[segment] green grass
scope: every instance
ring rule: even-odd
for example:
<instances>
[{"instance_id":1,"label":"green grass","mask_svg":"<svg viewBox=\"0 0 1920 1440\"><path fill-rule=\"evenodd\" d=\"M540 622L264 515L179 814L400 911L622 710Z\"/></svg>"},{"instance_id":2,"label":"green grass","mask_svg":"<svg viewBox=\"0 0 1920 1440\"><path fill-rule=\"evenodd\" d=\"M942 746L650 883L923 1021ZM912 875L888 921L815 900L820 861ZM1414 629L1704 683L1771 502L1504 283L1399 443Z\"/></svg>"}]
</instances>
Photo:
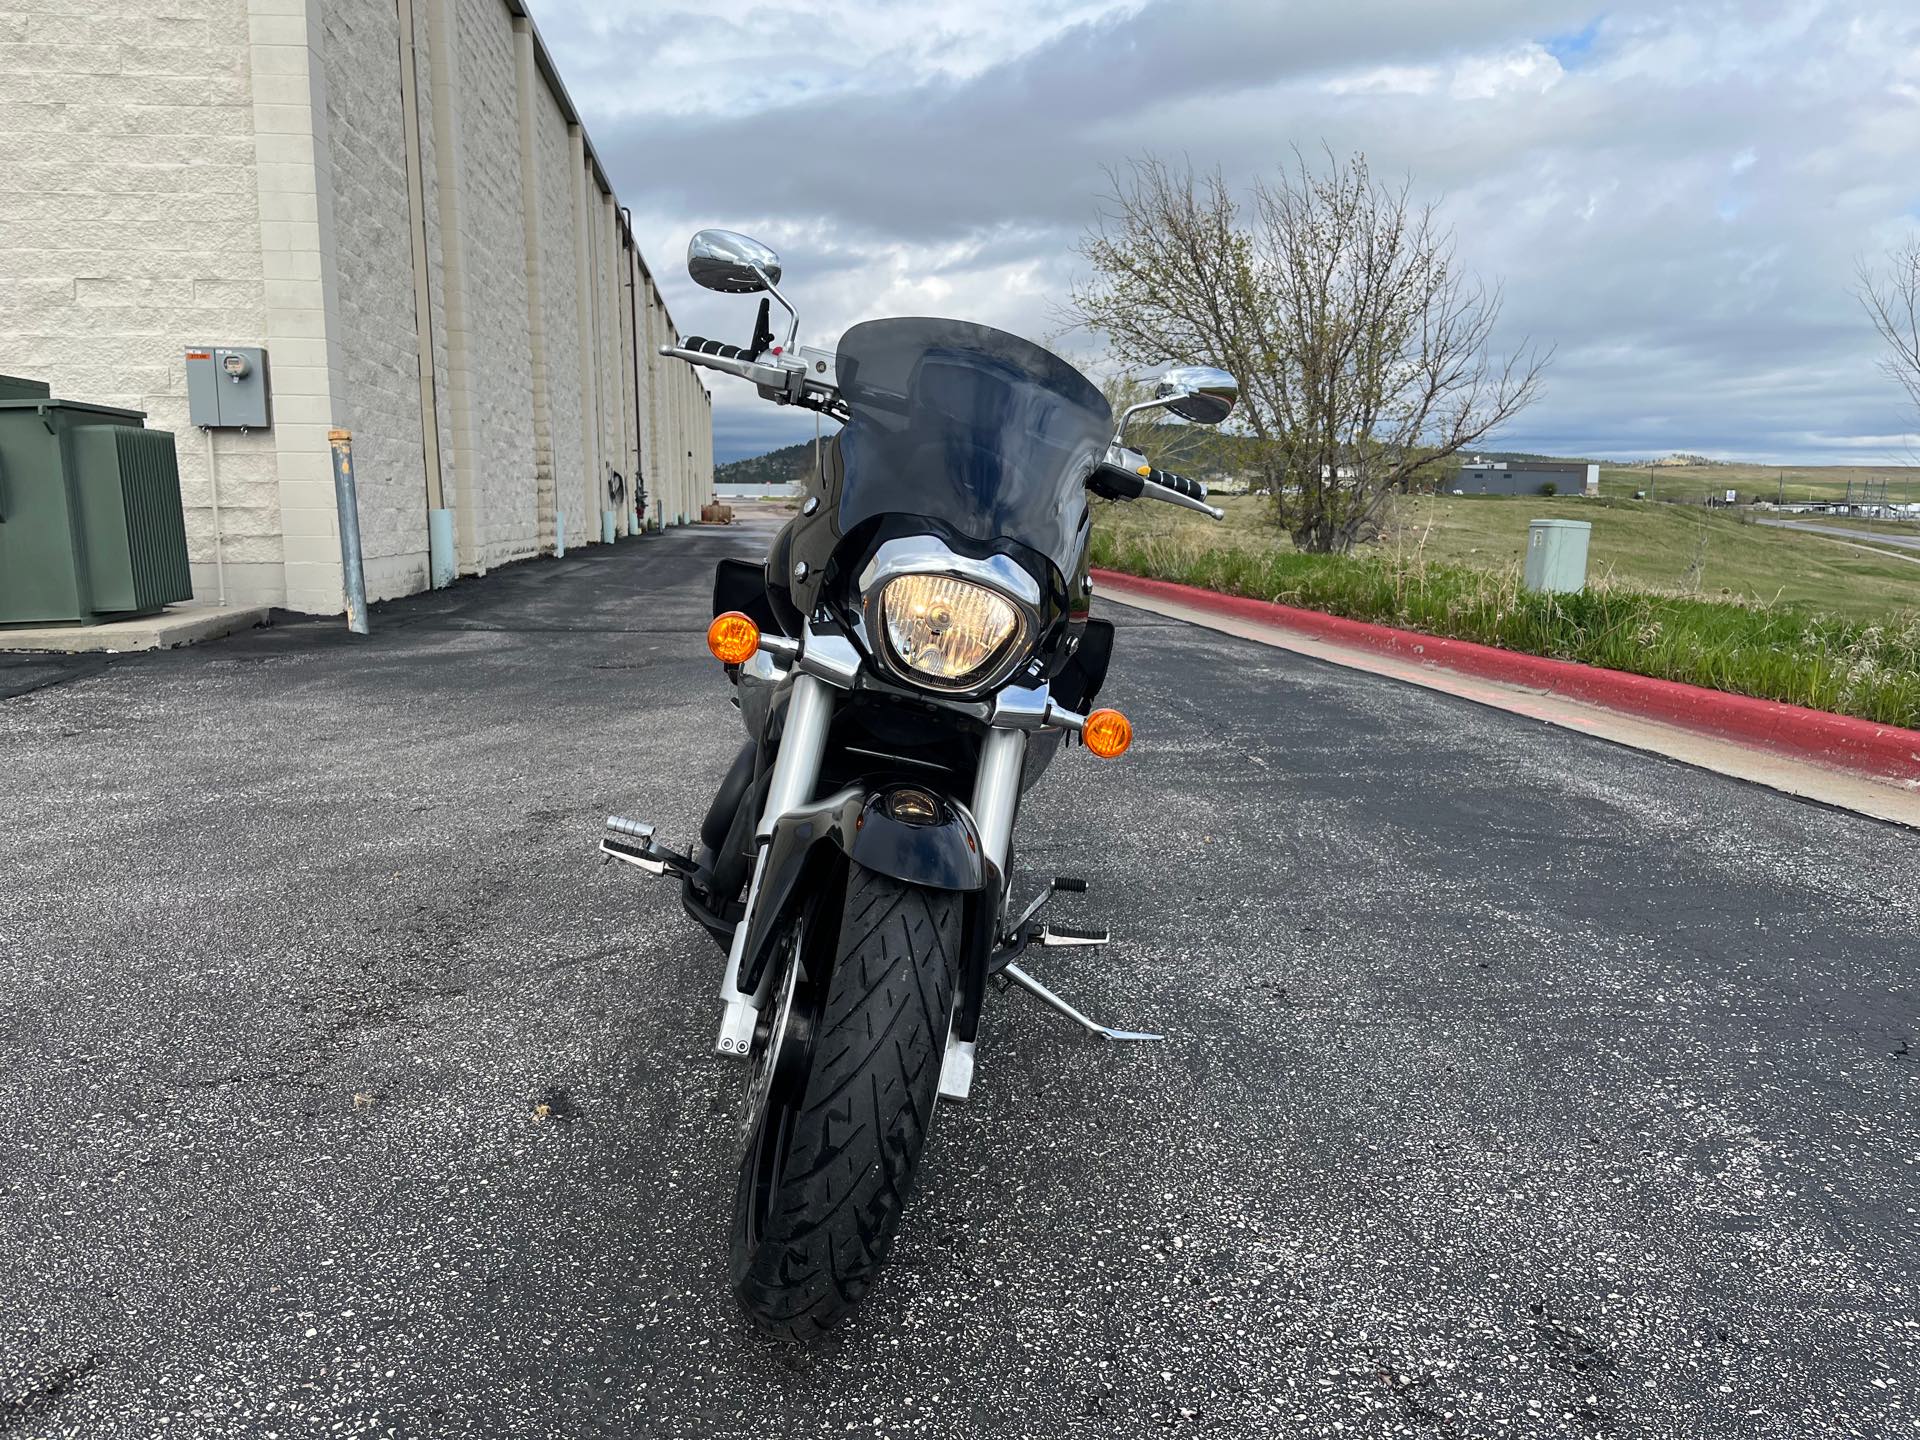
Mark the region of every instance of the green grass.
<instances>
[{"instance_id":1,"label":"green grass","mask_svg":"<svg viewBox=\"0 0 1920 1440\"><path fill-rule=\"evenodd\" d=\"M1721 595L1682 593L1684 573L1648 589L1614 568L1577 596L1546 596L1520 588L1517 539L1542 501L1487 499L1432 501L1434 513L1402 515L1385 543L1348 557L1296 553L1266 522L1265 501L1233 500L1231 523L1202 530L1183 518L1169 523L1144 505L1103 507L1093 535L1096 565L1442 635L1920 728L1920 567L1852 550L1860 564L1912 570L1914 609L1899 609L1882 597L1874 614L1840 614L1791 600L1752 593L1755 577ZM1664 533L1670 518L1654 514L1616 530L1617 553L1640 569L1688 570L1699 538ZM1782 571L1777 589L1833 589L1855 594L1860 577L1825 556L1839 572L1808 583ZM1722 541L1731 549L1756 528L1727 520L1707 533L1707 555ZM1817 537L1759 531L1786 540L1788 548L1768 558L1805 560L1804 545ZM1550 504L1550 513L1594 518L1597 559L1605 507L1577 510Z\"/></svg>"},{"instance_id":2,"label":"green grass","mask_svg":"<svg viewBox=\"0 0 1920 1440\"><path fill-rule=\"evenodd\" d=\"M1597 581L1652 593L1798 607L1865 621L1882 620L1906 610L1920 610L1920 562L1813 534L1753 524L1734 513L1691 506L1571 498L1407 496L1390 515L1386 535L1369 551L1496 571L1518 566L1524 556L1528 522L1534 518L1578 518L1591 522L1590 573ZM1290 549L1289 540L1271 523L1269 502L1256 497L1220 497L1230 517L1221 525L1188 511L1140 503L1106 508L1101 523L1109 532L1130 537L1183 537L1197 545Z\"/></svg>"}]
</instances>

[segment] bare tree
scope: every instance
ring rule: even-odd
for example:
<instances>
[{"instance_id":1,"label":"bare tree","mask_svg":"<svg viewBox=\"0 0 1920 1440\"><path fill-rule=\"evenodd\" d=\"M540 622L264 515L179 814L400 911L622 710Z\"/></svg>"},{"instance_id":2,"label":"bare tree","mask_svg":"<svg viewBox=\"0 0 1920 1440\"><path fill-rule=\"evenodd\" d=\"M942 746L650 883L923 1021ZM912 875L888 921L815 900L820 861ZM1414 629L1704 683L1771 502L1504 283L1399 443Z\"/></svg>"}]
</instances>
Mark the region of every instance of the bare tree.
<instances>
[{"instance_id":1,"label":"bare tree","mask_svg":"<svg viewBox=\"0 0 1920 1440\"><path fill-rule=\"evenodd\" d=\"M1920 411L1920 239L1912 239L1890 252L1881 268L1860 263L1855 293L1888 350L1881 362L1882 371L1905 390L1916 411Z\"/></svg>"},{"instance_id":2,"label":"bare tree","mask_svg":"<svg viewBox=\"0 0 1920 1440\"><path fill-rule=\"evenodd\" d=\"M1409 487L1420 472L1477 443L1536 399L1549 356L1528 348L1498 360L1490 352L1501 299L1455 267L1452 232L1442 228L1432 207L1415 208L1406 186L1392 191L1375 183L1361 154L1314 172L1297 151L1291 169L1253 187L1243 210L1219 172L1199 176L1149 156L1114 174L1107 212L1081 244L1095 277L1072 295L1078 319L1109 338L1118 357L1131 364L1210 363L1234 372L1243 387L1237 426L1254 438L1261 483L1273 492L1280 522L1305 551L1343 551L1375 532L1388 495Z\"/></svg>"}]
</instances>

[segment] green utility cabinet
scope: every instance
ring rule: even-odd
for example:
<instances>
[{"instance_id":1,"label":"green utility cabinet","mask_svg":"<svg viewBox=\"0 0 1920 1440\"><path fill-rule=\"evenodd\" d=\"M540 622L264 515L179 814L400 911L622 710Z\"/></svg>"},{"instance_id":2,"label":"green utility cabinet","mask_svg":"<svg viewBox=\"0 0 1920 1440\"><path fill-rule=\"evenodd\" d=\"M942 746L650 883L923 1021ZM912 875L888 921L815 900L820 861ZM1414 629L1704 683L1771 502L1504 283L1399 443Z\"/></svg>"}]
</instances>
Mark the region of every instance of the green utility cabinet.
<instances>
[{"instance_id":1,"label":"green utility cabinet","mask_svg":"<svg viewBox=\"0 0 1920 1440\"><path fill-rule=\"evenodd\" d=\"M1537 519L1530 522L1523 578L1524 587L1531 590L1561 593L1578 593L1586 587L1591 523L1586 521L1551 519Z\"/></svg>"},{"instance_id":2,"label":"green utility cabinet","mask_svg":"<svg viewBox=\"0 0 1920 1440\"><path fill-rule=\"evenodd\" d=\"M142 412L53 399L47 385L0 375L0 625L96 623L151 613L192 595L174 440L170 433L145 429Z\"/></svg>"}]
</instances>

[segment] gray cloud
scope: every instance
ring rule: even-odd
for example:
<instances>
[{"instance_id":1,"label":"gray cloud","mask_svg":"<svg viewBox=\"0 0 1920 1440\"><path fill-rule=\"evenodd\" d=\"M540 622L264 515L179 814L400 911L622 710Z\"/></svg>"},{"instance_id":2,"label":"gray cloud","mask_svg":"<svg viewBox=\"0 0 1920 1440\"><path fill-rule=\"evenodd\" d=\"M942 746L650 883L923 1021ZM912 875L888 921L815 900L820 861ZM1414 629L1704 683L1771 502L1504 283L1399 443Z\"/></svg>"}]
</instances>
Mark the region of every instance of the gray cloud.
<instances>
[{"instance_id":1,"label":"gray cloud","mask_svg":"<svg viewBox=\"0 0 1920 1440\"><path fill-rule=\"evenodd\" d=\"M1237 184L1271 171L1292 144L1364 149L1381 175L1406 174L1458 229L1462 261L1505 290L1505 335L1559 346L1547 397L1502 439L1517 447L1615 455L1687 449L1759 458L1889 460L1915 421L1875 368L1874 342L1848 292L1854 265L1920 224L1920 19L1903 0L1808 0L1795 4L1622 3L1598 12L1563 0L1357 0L1353 3L984 0L931 24L926 4L816 0L725 11L680 0L550 0L538 14L685 330L742 339L752 308L690 287L677 263L687 232L709 222L751 230L783 251L809 337L819 343L871 314L938 311L1054 337L1079 235L1096 213L1105 167L1148 150L1218 166ZM716 379L714 408L723 458L810 434L812 426ZM1096 351L1097 338L1064 336L1077 354Z\"/></svg>"}]
</instances>

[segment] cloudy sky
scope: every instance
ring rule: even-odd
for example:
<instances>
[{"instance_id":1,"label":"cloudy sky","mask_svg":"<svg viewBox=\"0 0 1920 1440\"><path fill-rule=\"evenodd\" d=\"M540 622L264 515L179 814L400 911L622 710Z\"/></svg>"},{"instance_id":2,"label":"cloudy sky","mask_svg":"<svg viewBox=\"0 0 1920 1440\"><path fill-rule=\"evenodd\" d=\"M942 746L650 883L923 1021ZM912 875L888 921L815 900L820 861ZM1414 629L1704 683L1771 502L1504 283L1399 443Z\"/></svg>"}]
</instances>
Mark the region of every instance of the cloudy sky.
<instances>
[{"instance_id":1,"label":"cloudy sky","mask_svg":"<svg viewBox=\"0 0 1920 1440\"><path fill-rule=\"evenodd\" d=\"M1576 455L1629 456L1688 450L1726 457L1881 464L1904 453L1917 422L1876 367L1876 344L1849 292L1855 264L1920 229L1920 8L1910 0L1622 0L1599 9L1591 0L807 0L535 0L536 18L636 225L682 331L745 341L753 303L693 288L680 263L688 233L706 223L747 231L781 251L808 342L826 344L849 324L883 314L934 313L979 320L1043 339L1061 335L1059 304L1082 265L1073 248L1100 205L1104 167L1148 151L1221 168L1235 182L1273 171L1292 145L1365 151L1378 175L1410 177L1418 197L1441 201L1468 265L1505 288L1504 337L1558 346L1545 399L1500 437L1504 446ZM713 376L719 458L753 454L811 432L811 424ZM1067 335L1062 346L1090 358L1098 339Z\"/></svg>"}]
</instances>

